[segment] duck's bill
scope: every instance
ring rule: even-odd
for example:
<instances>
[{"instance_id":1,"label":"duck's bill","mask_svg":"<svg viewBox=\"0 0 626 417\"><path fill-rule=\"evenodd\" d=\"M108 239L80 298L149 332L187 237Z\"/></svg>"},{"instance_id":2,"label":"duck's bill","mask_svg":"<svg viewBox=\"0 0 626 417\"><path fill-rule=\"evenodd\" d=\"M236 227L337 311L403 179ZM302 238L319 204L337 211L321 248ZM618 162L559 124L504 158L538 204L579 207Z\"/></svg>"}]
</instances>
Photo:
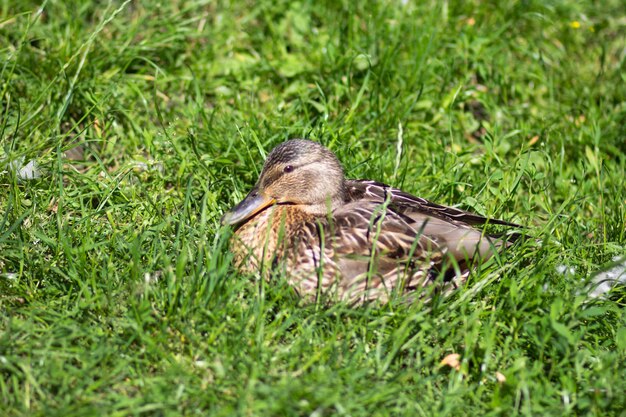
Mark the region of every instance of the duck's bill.
<instances>
[{"instance_id":1,"label":"duck's bill","mask_svg":"<svg viewBox=\"0 0 626 417\"><path fill-rule=\"evenodd\" d=\"M237 225L249 219L266 208L276 203L276 200L261 193L254 189L246 196L246 198L223 216L221 220L222 225Z\"/></svg>"}]
</instances>

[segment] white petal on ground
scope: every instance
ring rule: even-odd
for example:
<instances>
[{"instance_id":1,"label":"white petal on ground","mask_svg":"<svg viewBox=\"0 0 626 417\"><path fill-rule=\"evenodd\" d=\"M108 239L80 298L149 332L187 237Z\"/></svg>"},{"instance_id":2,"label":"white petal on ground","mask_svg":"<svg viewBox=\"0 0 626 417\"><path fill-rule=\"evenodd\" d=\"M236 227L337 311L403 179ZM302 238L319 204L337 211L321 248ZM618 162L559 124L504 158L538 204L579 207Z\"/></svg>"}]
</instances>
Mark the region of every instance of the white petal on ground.
<instances>
[{"instance_id":1,"label":"white petal on ground","mask_svg":"<svg viewBox=\"0 0 626 417\"><path fill-rule=\"evenodd\" d=\"M17 172L18 178L22 180L30 180L40 178L41 174L38 164L35 160L31 160Z\"/></svg>"},{"instance_id":2,"label":"white petal on ground","mask_svg":"<svg viewBox=\"0 0 626 417\"><path fill-rule=\"evenodd\" d=\"M25 166L24 163L24 157L20 157L15 160L8 163L8 169L16 173L19 180L31 180L36 179L41 177L41 171L36 161L34 160L29 161Z\"/></svg>"},{"instance_id":3,"label":"white petal on ground","mask_svg":"<svg viewBox=\"0 0 626 417\"><path fill-rule=\"evenodd\" d=\"M591 286L590 297L596 298L605 295L614 287L619 284L626 285L626 257L616 257L612 259L615 263L608 269L598 273L591 279Z\"/></svg>"}]
</instances>

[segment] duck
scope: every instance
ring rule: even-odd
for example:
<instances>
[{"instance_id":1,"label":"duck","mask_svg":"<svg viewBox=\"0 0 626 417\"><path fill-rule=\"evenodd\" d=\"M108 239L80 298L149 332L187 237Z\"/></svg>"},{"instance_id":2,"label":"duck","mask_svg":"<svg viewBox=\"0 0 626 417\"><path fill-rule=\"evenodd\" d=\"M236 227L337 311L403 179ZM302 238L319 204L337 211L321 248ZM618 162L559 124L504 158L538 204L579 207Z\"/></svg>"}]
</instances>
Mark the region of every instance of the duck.
<instances>
[{"instance_id":1,"label":"duck","mask_svg":"<svg viewBox=\"0 0 626 417\"><path fill-rule=\"evenodd\" d=\"M524 227L515 223L486 217L456 208L437 204L377 181L345 179L342 165L334 153L320 143L306 139L291 139L278 145L268 154L258 179L245 198L222 216L221 223L233 230L230 241L234 264L241 273L258 274L268 281L282 276L301 298L308 302L341 301L354 305L372 302L386 303L393 298L404 297L410 300L450 293L464 284L476 265L487 260L500 250L511 245L513 240L504 234L490 235L483 230L487 224L518 228Z\"/></svg>"}]
</instances>

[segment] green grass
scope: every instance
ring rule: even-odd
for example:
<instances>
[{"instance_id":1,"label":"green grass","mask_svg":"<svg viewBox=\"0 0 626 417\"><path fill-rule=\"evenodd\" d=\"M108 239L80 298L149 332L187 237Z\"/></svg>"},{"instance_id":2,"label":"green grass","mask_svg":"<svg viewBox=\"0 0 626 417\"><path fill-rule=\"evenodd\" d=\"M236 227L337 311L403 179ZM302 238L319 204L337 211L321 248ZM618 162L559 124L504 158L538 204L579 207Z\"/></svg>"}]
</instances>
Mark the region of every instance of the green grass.
<instances>
[{"instance_id":1,"label":"green grass","mask_svg":"<svg viewBox=\"0 0 626 417\"><path fill-rule=\"evenodd\" d=\"M626 9L621 1L407 2L172 1L92 2L84 0L39 2L8 0L0 1L0 213L0 415L128 415L363 416L626 415L626 293L620 288L604 299L589 299L584 288L592 273L626 250ZM277 144L290 137L313 137L337 151L349 177L382 180L434 201L529 225L532 236L481 268L455 296L428 304L363 307L301 305L283 283L264 284L234 272L219 218L226 209L242 198L257 178L264 156ZM41 178L23 181L6 161L37 161ZM461 354L460 370L438 365L450 353ZM560 264L573 269L570 274L556 272ZM398 137L403 150L396 167Z\"/></svg>"}]
</instances>

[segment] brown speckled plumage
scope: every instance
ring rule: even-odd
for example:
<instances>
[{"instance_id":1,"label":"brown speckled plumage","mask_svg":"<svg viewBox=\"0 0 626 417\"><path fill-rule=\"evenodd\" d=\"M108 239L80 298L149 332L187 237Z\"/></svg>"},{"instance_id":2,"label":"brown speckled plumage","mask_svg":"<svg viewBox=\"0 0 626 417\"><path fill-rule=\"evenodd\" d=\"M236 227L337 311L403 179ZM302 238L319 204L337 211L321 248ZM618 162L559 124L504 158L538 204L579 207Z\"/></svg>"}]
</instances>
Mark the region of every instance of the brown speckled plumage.
<instances>
[{"instance_id":1,"label":"brown speckled plumage","mask_svg":"<svg viewBox=\"0 0 626 417\"><path fill-rule=\"evenodd\" d=\"M321 296L357 303L375 300L386 302L392 294L424 293L423 287L434 284L436 291L447 292L455 288L466 279L473 263L489 258L494 250L505 245L505 241L489 237L472 226L486 223L513 226L518 225L498 220L492 220L461 210L435 204L383 184L367 180L345 180L341 166L334 154L315 142L303 140L290 140L278 146L268 156L258 182L246 199L224 216L223 223L237 226L231 245L239 270L250 272L261 271L264 278L283 273L298 294L311 301Z\"/></svg>"}]
</instances>

